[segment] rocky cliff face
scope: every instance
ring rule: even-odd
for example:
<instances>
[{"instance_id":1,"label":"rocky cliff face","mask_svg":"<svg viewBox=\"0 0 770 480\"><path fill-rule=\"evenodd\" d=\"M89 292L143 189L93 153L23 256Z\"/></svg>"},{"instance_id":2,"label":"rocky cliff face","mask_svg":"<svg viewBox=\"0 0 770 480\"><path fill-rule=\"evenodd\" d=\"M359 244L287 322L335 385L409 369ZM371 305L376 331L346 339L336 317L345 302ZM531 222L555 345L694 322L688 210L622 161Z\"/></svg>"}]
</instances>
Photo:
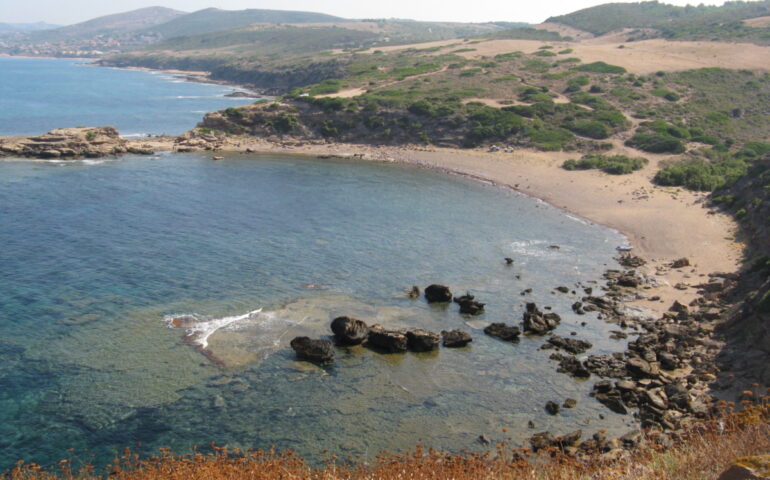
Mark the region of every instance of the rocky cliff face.
<instances>
[{"instance_id":1,"label":"rocky cliff face","mask_svg":"<svg viewBox=\"0 0 770 480\"><path fill-rule=\"evenodd\" d=\"M80 127L53 130L43 135L28 137L11 137L0 139L0 157L17 157L47 159L62 159L95 158L126 153L147 154L154 153L151 149L129 144L126 140L121 138L117 130L113 127Z\"/></svg>"},{"instance_id":2,"label":"rocky cliff face","mask_svg":"<svg viewBox=\"0 0 770 480\"><path fill-rule=\"evenodd\" d=\"M742 236L748 247L747 262L737 287L733 293L733 299L737 305L719 331L727 341L727 346L719 357L722 371L729 372L735 378L722 378L716 387L733 390L748 390L754 382L766 386L770 385L770 157L765 157L752 165L748 174L727 190L714 193L714 201L721 205L739 219Z\"/></svg>"}]
</instances>

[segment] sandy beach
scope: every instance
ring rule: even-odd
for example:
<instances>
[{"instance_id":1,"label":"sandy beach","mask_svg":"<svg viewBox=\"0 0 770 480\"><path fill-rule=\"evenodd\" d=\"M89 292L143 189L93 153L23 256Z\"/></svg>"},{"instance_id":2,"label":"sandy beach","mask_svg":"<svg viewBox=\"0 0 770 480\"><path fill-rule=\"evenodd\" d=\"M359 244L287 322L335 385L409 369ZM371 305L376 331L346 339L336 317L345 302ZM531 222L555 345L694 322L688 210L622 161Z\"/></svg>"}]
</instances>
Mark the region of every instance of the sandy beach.
<instances>
[{"instance_id":1,"label":"sandy beach","mask_svg":"<svg viewBox=\"0 0 770 480\"><path fill-rule=\"evenodd\" d=\"M742 253L742 244L735 239L737 224L729 217L706 207L707 194L692 192L679 188L655 186L651 181L659 164L666 156L645 155L651 161L645 168L630 175L613 176L599 171L568 171L561 168L562 162L577 155L564 152L543 152L527 149L518 149L512 153L411 146L399 147L384 147L348 144L277 144L254 138L232 137L225 142L224 150L236 152L271 153L342 157L408 164L468 176L509 188L542 200L591 222L612 228L626 235L634 253L649 262L639 270L656 277L660 286L650 291L648 296L660 296L660 301L642 301L638 304L658 313L668 310L674 300L688 302L696 297L696 288L681 288L707 282L707 274L715 272L732 272L738 269ZM673 270L669 265L679 258L688 258L692 266ZM156 142L152 147L162 149L164 143Z\"/></svg>"}]
</instances>

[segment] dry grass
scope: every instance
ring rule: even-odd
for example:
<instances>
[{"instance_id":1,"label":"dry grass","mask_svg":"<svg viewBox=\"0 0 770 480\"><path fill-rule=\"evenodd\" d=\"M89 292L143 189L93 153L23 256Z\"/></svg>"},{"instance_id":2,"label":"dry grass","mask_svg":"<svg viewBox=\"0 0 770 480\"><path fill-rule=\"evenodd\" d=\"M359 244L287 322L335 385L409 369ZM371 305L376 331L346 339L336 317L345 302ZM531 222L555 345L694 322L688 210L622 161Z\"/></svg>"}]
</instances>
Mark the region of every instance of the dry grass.
<instances>
[{"instance_id":1,"label":"dry grass","mask_svg":"<svg viewBox=\"0 0 770 480\"><path fill-rule=\"evenodd\" d=\"M532 455L523 450L510 449L502 444L488 454L453 455L419 448L409 454L381 456L371 465L349 465L332 459L323 467L311 467L295 454L264 451L241 453L218 447L213 454L172 455L168 450L153 458L142 459L128 451L115 461L110 470L103 475L88 466L74 470L69 461L61 461L58 472L45 472L35 465L20 464L13 470L3 476L3 480L89 480L106 477L121 480L217 480L244 479L261 480L274 479L351 480L356 479L379 480L407 479L504 480L527 479L558 480L700 480L714 478L738 457L770 453L770 404L766 398L761 402L746 408L740 413L727 413L712 421L698 425L669 447L651 441L646 449L616 460L610 460L597 454L589 454L582 457L568 456L558 450Z\"/></svg>"}]
</instances>

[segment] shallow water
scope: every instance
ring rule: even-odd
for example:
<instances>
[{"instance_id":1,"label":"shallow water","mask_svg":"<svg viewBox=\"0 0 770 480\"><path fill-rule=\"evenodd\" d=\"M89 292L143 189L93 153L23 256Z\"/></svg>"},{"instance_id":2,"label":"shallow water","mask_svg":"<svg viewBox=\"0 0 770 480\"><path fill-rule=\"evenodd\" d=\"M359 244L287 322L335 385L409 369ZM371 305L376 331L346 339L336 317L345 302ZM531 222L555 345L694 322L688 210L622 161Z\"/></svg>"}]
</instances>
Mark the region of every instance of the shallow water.
<instances>
[{"instance_id":1,"label":"shallow water","mask_svg":"<svg viewBox=\"0 0 770 480\"><path fill-rule=\"evenodd\" d=\"M56 128L80 126L116 126L123 136L134 137L149 134L178 135L194 127L207 112L252 103L254 99L232 98L223 96L233 91L231 87L187 82L177 77L162 73L90 66L87 61L77 60L0 57L0 136L25 135L37 135Z\"/></svg>"},{"instance_id":2,"label":"shallow water","mask_svg":"<svg viewBox=\"0 0 770 480\"><path fill-rule=\"evenodd\" d=\"M196 153L151 158L130 156L97 164L0 162L0 376L0 471L22 458L48 464L67 455L66 448L91 452L99 462L111 459L115 450L141 442L141 453L168 446L179 452L213 442L247 448L275 445L318 459L326 449L336 454L370 456L382 450L402 450L420 443L455 450L482 448L474 441L481 434L518 443L531 433L527 421L560 434L578 428L624 433L631 418L613 414L587 396L593 382L578 382L556 372L540 337L523 338L517 345L486 337L480 329L493 321L520 322L524 300L551 306L564 320L556 333L591 340L593 354L621 350L624 344L608 339L609 326L589 315L577 317L569 309L576 296L552 293L555 286L595 281L613 262L614 247L624 241L618 233L571 217L539 201L467 179L404 166L272 156L230 155L218 163ZM384 355L360 348L338 349L336 362L327 369L296 361L287 344L294 335L327 336L330 319L343 314L391 327L415 326L435 331L464 328L475 337L469 348L422 354ZM485 315L471 318L459 315L456 305L434 306L405 297L405 289L437 282L450 285L455 293L470 291L487 304ZM181 316L219 324L185 339L185 328L169 328L169 319ZM569 396L578 399L578 407L551 418L542 409L547 400L562 401ZM516 260L511 268L502 259L509 256ZM204 334L208 354L200 352Z\"/></svg>"}]
</instances>

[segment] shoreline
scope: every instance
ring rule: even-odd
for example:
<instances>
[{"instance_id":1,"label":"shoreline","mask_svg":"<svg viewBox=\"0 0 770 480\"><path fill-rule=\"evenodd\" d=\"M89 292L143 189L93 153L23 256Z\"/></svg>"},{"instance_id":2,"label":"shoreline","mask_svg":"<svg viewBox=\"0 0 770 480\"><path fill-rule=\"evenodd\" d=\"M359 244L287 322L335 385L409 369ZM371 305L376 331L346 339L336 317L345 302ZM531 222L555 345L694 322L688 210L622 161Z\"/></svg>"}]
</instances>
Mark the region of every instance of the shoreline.
<instances>
[{"instance_id":1,"label":"shoreline","mask_svg":"<svg viewBox=\"0 0 770 480\"><path fill-rule=\"evenodd\" d=\"M668 157L663 155L649 155L650 162L644 169L627 175L609 175L597 170L568 171L561 168L562 162L576 155L568 153L518 149L513 153L490 153L480 149L466 150L416 146L379 146L337 143L317 143L277 144L257 138L227 137L216 153L283 154L384 162L410 165L463 176L513 190L519 193L538 199L579 218L621 233L635 249L631 253L645 259L649 263L637 269L656 279L659 285L648 292L651 297L660 296L657 301L642 300L631 303L661 315L677 300L686 304L698 296L694 286L706 282L708 274L718 272L737 273L745 244L736 240L737 225L733 219L706 206L707 194L676 188L655 186L651 181L659 163ZM671 262L686 257L692 266L677 269L671 268ZM162 141L148 144L160 150L174 150L170 144L162 148Z\"/></svg>"}]
</instances>

